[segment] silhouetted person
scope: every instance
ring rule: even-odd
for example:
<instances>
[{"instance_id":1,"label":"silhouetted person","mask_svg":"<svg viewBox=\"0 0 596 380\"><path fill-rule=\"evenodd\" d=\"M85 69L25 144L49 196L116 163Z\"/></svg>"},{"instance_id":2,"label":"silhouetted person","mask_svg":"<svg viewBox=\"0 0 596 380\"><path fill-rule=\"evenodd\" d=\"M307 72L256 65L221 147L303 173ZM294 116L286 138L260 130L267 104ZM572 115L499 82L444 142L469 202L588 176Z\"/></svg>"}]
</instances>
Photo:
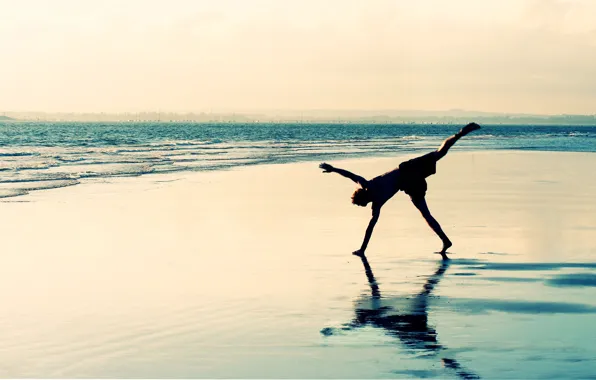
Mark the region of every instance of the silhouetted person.
<instances>
[{"instance_id":1,"label":"silhouetted person","mask_svg":"<svg viewBox=\"0 0 596 380\"><path fill-rule=\"evenodd\" d=\"M438 343L436 330L428 325L428 300L432 292L448 268L450 261L443 261L434 274L430 276L424 285L422 290L412 298L410 304L402 310L398 310L391 305L391 299L382 298L380 290L366 256L361 256L371 291L371 303L363 302L358 305L366 305L370 307L355 307L355 318L349 323L344 325L342 330L349 331L366 326L371 326L384 329L388 335L398 338L408 349L423 350L435 355L439 355L444 366L454 371L461 379L479 379L477 375L465 369L456 359L445 356L447 348ZM334 329L324 329L324 335L331 335Z\"/></svg>"},{"instance_id":2,"label":"silhouetted person","mask_svg":"<svg viewBox=\"0 0 596 380\"><path fill-rule=\"evenodd\" d=\"M372 217L367 228L361 248L352 253L359 256L364 255L375 225L378 220L382 206L398 192L402 190L411 197L413 203L436 234L441 238L443 245L440 253L444 259L448 259L446 255L447 248L452 247L452 243L444 232L439 224L431 214L425 200L427 185L425 178L436 173L436 162L447 154L448 150L462 137L481 127L475 123L470 123L464 127L456 134L446 139L439 149L425 155L401 163L398 168L376 177L371 180L367 180L360 176L343 169L336 168L329 164L323 163L319 165L324 173L334 172L350 179L361 186L352 194L352 203L365 208L372 201Z\"/></svg>"}]
</instances>

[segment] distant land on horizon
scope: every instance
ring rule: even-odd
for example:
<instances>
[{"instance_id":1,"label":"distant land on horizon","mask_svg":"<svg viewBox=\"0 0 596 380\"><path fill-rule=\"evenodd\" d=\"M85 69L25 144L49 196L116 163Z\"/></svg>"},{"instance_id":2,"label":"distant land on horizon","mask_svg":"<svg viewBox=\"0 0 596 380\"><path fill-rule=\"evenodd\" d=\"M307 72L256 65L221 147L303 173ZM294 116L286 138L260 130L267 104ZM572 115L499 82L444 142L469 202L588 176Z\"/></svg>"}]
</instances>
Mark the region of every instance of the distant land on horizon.
<instances>
[{"instance_id":1,"label":"distant land on horizon","mask_svg":"<svg viewBox=\"0 0 596 380\"><path fill-rule=\"evenodd\" d=\"M511 124L560 125L596 125L596 115L573 115L569 114L555 115L549 115L471 111L454 109L445 111L391 110L267 110L234 112L230 111L216 112L191 112L187 113L171 112L82 113L50 112L4 112L4 116L0 116L0 120L28 121L105 122L174 122L223 123L273 123L277 122L296 123L350 123L443 124L459 124L474 121L487 124Z\"/></svg>"}]
</instances>

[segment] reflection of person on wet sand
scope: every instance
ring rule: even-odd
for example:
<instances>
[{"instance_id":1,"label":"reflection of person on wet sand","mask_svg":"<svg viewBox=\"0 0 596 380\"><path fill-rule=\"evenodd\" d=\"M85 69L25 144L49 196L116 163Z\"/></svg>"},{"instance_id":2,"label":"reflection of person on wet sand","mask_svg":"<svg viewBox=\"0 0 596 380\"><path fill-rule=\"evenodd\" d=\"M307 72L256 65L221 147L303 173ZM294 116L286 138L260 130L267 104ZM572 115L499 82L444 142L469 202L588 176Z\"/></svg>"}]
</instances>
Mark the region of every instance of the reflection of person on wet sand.
<instances>
[{"instance_id":1,"label":"reflection of person on wet sand","mask_svg":"<svg viewBox=\"0 0 596 380\"><path fill-rule=\"evenodd\" d=\"M414 297L407 311L400 311L382 301L380 290L366 256L361 257L371 290L371 295L369 307L357 307L355 311L356 316L351 322L343 326L341 330L350 331L367 325L384 329L386 333L397 338L408 348L427 351L434 354L444 353L447 348L439 344L436 331L428 325L428 298L449 266L449 261L443 261L436 271L425 283L421 292ZM442 357L443 365L447 368L455 371L456 375L463 379L478 379L478 376L466 370L454 358ZM333 334L333 329L323 329L322 334L329 335Z\"/></svg>"},{"instance_id":2,"label":"reflection of person on wet sand","mask_svg":"<svg viewBox=\"0 0 596 380\"><path fill-rule=\"evenodd\" d=\"M446 155L450 147L454 145L460 138L481 127L475 123L470 123L464 127L456 134L446 139L439 149L417 158L401 163L398 168L376 177L369 181L360 176L343 169L336 168L329 164L323 162L319 167L326 173L334 172L350 179L361 186L352 194L352 203L364 207L372 201L372 217L367 228L364 239L360 249L353 253L357 256L364 255L366 249L374 228L378 220L382 206L400 190L402 190L411 197L412 202L422 215L432 229L442 240L443 246L440 252L443 258L447 260L446 250L453 245L439 224L431 214L426 203L425 197L427 186L425 178L435 173L437 161Z\"/></svg>"}]
</instances>

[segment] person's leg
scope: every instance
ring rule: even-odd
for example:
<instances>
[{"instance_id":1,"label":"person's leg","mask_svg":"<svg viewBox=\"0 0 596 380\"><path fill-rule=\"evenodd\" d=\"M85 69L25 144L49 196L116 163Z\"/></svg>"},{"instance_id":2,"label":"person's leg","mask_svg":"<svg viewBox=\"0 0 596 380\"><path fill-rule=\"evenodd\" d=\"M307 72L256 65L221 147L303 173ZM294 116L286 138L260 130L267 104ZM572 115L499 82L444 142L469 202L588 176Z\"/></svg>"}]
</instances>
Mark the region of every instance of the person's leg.
<instances>
[{"instance_id":1,"label":"person's leg","mask_svg":"<svg viewBox=\"0 0 596 380\"><path fill-rule=\"evenodd\" d=\"M452 243L444 232L439 224L436 220L431 214L428 208L426 201L424 197L411 197L412 202L415 206L421 213L424 218L433 231L439 236L443 243L443 249L439 252L443 257L443 259L447 259L446 253L447 249L451 247Z\"/></svg>"},{"instance_id":2,"label":"person's leg","mask_svg":"<svg viewBox=\"0 0 596 380\"><path fill-rule=\"evenodd\" d=\"M464 127L456 134L447 138L437 150L435 154L437 160L438 160L445 156L450 148L462 137L475 130L479 129L481 127L475 123L470 123Z\"/></svg>"}]
</instances>

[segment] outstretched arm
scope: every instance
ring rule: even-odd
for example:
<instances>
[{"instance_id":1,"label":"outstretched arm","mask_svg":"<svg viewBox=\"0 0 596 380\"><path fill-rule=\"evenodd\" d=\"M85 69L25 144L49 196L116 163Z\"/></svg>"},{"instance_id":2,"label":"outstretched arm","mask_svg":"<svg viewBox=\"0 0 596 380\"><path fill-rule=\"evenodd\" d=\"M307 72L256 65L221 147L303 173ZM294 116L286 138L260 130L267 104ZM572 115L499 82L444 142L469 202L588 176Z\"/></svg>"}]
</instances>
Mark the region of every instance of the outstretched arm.
<instances>
[{"instance_id":1,"label":"outstretched arm","mask_svg":"<svg viewBox=\"0 0 596 380\"><path fill-rule=\"evenodd\" d=\"M325 163L321 163L319 166L323 171L325 173L335 172L345 177L350 179L356 183L360 184L362 187L366 187L368 183L367 180L360 176L343 169L333 167L332 165Z\"/></svg>"},{"instance_id":2,"label":"outstretched arm","mask_svg":"<svg viewBox=\"0 0 596 380\"><path fill-rule=\"evenodd\" d=\"M375 226L379 218L380 214L380 207L376 207L375 208L373 204L372 216L369 222L361 248L352 254L359 256L364 256L365 252Z\"/></svg>"}]
</instances>

